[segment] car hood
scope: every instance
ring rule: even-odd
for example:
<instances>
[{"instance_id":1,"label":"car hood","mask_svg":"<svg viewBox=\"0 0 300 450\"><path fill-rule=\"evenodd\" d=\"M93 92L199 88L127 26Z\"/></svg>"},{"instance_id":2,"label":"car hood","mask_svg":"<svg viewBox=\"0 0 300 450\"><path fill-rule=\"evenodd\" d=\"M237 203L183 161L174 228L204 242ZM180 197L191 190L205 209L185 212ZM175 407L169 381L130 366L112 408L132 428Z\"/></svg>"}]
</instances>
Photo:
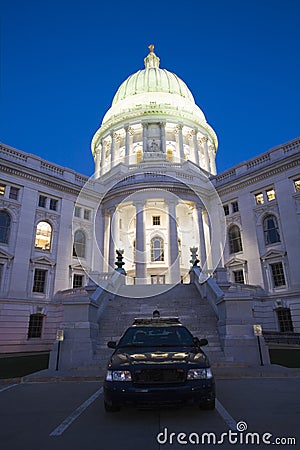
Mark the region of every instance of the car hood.
<instances>
[{"instance_id":1,"label":"car hood","mask_svg":"<svg viewBox=\"0 0 300 450\"><path fill-rule=\"evenodd\" d=\"M151 364L151 365L158 364L186 364L188 363L193 365L195 364L199 367L208 367L209 363L205 354L197 349L193 348L169 348L165 347L159 348L123 347L116 350L112 356L110 362L111 367L131 366Z\"/></svg>"}]
</instances>

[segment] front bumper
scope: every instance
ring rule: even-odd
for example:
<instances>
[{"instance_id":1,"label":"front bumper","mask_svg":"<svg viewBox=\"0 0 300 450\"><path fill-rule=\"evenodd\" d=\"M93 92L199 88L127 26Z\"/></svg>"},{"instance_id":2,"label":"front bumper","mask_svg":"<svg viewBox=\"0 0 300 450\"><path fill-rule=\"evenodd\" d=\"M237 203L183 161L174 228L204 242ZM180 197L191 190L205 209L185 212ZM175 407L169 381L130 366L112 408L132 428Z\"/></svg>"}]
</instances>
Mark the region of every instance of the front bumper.
<instances>
[{"instance_id":1,"label":"front bumper","mask_svg":"<svg viewBox=\"0 0 300 450\"><path fill-rule=\"evenodd\" d=\"M207 379L203 380L198 380L188 381L183 384L177 385L164 385L150 386L148 385L138 386L131 382L104 382L104 400L108 405L116 407L126 406L131 407L140 407L178 405L198 405L207 403L213 400L215 395L215 388L214 379Z\"/></svg>"}]
</instances>

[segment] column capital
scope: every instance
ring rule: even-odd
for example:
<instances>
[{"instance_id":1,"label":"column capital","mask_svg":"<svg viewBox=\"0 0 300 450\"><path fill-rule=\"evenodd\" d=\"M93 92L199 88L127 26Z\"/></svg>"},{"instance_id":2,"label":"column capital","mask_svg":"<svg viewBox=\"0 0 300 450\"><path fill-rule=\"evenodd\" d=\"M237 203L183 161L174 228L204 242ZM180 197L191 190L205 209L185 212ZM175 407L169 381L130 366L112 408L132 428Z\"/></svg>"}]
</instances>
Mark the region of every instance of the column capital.
<instances>
[{"instance_id":1,"label":"column capital","mask_svg":"<svg viewBox=\"0 0 300 450\"><path fill-rule=\"evenodd\" d=\"M202 136L200 140L201 140L202 143L207 143L208 141L208 137L206 136Z\"/></svg>"}]
</instances>

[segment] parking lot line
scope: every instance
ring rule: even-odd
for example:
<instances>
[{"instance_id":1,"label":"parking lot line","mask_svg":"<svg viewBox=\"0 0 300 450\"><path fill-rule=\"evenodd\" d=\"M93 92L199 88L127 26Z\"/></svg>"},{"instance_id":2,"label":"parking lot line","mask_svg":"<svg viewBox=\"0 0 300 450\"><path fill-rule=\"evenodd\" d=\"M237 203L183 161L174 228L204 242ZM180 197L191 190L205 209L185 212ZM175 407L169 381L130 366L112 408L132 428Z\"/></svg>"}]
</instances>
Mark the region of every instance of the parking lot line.
<instances>
[{"instance_id":1,"label":"parking lot line","mask_svg":"<svg viewBox=\"0 0 300 450\"><path fill-rule=\"evenodd\" d=\"M50 433L50 436L58 436L62 435L73 422L92 404L103 392L103 387L99 389L90 397L83 403L73 412L57 427Z\"/></svg>"},{"instance_id":2,"label":"parking lot line","mask_svg":"<svg viewBox=\"0 0 300 450\"><path fill-rule=\"evenodd\" d=\"M18 386L18 384L14 384L12 385L11 385L4 387L0 389L0 393L10 389L16 386Z\"/></svg>"},{"instance_id":3,"label":"parking lot line","mask_svg":"<svg viewBox=\"0 0 300 450\"><path fill-rule=\"evenodd\" d=\"M233 417L230 414L224 407L218 399L216 399L216 410L217 410L219 414L230 428L231 430L236 431L237 429L237 423Z\"/></svg>"}]
</instances>

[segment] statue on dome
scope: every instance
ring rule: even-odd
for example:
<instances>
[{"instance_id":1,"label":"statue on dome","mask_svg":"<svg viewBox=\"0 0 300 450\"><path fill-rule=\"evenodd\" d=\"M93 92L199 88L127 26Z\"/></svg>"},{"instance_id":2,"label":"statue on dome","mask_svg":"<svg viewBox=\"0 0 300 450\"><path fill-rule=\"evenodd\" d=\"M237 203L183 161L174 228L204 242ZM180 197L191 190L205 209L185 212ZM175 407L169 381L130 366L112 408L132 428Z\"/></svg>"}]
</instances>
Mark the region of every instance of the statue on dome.
<instances>
[{"instance_id":1,"label":"statue on dome","mask_svg":"<svg viewBox=\"0 0 300 450\"><path fill-rule=\"evenodd\" d=\"M154 53L154 45L152 44L151 43L148 47L150 51L150 53Z\"/></svg>"}]
</instances>

